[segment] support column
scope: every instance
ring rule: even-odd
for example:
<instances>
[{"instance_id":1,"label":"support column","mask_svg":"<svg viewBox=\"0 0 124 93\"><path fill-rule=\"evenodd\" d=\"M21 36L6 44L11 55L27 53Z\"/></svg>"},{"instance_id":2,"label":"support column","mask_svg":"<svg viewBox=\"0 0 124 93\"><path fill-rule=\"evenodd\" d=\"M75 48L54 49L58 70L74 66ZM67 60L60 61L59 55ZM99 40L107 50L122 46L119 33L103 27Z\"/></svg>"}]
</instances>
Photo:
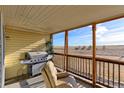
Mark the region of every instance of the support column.
<instances>
[{"instance_id":1,"label":"support column","mask_svg":"<svg viewBox=\"0 0 124 93\"><path fill-rule=\"evenodd\" d=\"M92 79L93 83L93 87L96 87L96 79L97 69L96 56L96 24L93 24L92 27L92 43L93 49L92 53L94 54L92 54L93 58L92 56L93 60L92 58L93 62L93 71L92 69L93 73L93 78Z\"/></svg>"},{"instance_id":2,"label":"support column","mask_svg":"<svg viewBox=\"0 0 124 93\"><path fill-rule=\"evenodd\" d=\"M4 32L3 21L3 17L1 12L0 14L0 87L4 87L5 77L5 68L4 65L5 67L4 62Z\"/></svg>"},{"instance_id":3,"label":"support column","mask_svg":"<svg viewBox=\"0 0 124 93\"><path fill-rule=\"evenodd\" d=\"M64 68L67 72L68 70L68 31L65 31L65 42L64 51L64 55L65 63L64 61L65 65L64 63Z\"/></svg>"},{"instance_id":4,"label":"support column","mask_svg":"<svg viewBox=\"0 0 124 93\"><path fill-rule=\"evenodd\" d=\"M51 51L53 54L53 34L50 34L50 38L51 46Z\"/></svg>"}]
</instances>

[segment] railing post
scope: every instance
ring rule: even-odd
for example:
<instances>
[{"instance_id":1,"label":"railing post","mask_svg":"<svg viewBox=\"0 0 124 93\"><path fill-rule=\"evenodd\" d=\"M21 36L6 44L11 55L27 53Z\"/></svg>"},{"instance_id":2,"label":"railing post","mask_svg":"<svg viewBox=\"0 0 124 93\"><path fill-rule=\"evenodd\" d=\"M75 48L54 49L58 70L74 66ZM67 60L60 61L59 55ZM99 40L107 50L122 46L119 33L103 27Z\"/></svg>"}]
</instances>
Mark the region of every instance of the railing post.
<instances>
[{"instance_id":1,"label":"railing post","mask_svg":"<svg viewBox=\"0 0 124 93\"><path fill-rule=\"evenodd\" d=\"M65 41L64 52L65 60L64 64L65 62L64 66L66 66L64 68L67 72L68 68L68 31L65 31Z\"/></svg>"},{"instance_id":2,"label":"railing post","mask_svg":"<svg viewBox=\"0 0 124 93\"><path fill-rule=\"evenodd\" d=\"M93 55L93 78L92 79L93 83L93 87L97 86L96 85L96 75L97 71L96 73L97 69L97 68L96 64L97 66L96 59L96 24L93 24L92 27L92 40L93 52L92 51Z\"/></svg>"},{"instance_id":3,"label":"railing post","mask_svg":"<svg viewBox=\"0 0 124 93\"><path fill-rule=\"evenodd\" d=\"M52 45L51 44L52 47L52 51L53 49L53 34L50 34L50 41Z\"/></svg>"}]
</instances>

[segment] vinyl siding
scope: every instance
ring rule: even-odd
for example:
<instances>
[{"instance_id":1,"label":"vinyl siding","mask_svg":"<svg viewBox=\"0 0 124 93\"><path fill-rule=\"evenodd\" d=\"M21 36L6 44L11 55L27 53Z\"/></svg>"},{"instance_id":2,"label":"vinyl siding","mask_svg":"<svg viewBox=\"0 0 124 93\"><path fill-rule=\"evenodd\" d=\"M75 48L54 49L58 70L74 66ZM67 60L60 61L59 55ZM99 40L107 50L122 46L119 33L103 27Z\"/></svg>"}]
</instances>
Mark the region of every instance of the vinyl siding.
<instances>
[{"instance_id":1,"label":"vinyl siding","mask_svg":"<svg viewBox=\"0 0 124 93\"><path fill-rule=\"evenodd\" d=\"M30 32L20 31L8 29L6 29L5 36L6 34L5 43L5 78L7 79L22 75L22 74L26 74L27 72L27 66L25 65L20 64L20 59L24 59L24 56L25 52L32 51L42 51L40 50L44 51L45 49L45 41L46 43L49 39L49 35L44 35L37 33Z\"/></svg>"}]
</instances>

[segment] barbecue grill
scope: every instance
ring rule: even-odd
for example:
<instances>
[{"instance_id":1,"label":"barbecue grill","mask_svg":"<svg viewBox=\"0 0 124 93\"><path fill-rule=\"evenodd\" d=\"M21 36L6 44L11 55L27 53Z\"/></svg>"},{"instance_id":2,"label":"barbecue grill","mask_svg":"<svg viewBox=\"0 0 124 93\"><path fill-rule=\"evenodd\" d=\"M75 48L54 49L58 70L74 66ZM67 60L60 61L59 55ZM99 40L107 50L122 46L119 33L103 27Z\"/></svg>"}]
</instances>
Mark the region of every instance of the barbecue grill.
<instances>
[{"instance_id":1,"label":"barbecue grill","mask_svg":"<svg viewBox=\"0 0 124 93\"><path fill-rule=\"evenodd\" d=\"M23 60L22 59L21 64L25 64L28 65L28 72L29 76L35 76L41 74L41 70L44 66L44 65L47 61L52 59L52 55L50 55L46 52L27 52L25 55L25 60Z\"/></svg>"}]
</instances>

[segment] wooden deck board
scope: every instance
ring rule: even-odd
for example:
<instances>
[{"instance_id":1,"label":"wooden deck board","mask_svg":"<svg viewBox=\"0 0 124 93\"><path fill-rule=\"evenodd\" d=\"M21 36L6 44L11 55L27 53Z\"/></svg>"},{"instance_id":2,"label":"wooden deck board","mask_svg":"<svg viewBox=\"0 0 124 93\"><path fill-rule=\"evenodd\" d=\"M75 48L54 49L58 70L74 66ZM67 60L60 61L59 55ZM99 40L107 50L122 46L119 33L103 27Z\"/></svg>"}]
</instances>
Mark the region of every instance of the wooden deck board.
<instances>
[{"instance_id":1,"label":"wooden deck board","mask_svg":"<svg viewBox=\"0 0 124 93\"><path fill-rule=\"evenodd\" d=\"M46 88L45 83L44 83L42 75L32 78L28 79L18 82L11 84L5 86L5 88ZM80 88L91 88L92 86L87 83L86 83L82 81L77 80L77 81L80 85Z\"/></svg>"}]
</instances>

